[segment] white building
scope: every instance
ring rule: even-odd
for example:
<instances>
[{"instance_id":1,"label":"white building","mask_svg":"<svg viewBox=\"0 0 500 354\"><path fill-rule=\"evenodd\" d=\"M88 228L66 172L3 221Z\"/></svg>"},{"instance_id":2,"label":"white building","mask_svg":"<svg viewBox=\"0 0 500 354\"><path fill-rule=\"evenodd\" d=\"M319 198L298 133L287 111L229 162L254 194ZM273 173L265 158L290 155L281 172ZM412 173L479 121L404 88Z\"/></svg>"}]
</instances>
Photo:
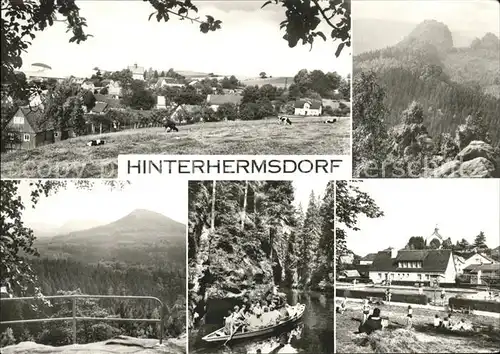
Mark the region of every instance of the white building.
<instances>
[{"instance_id":1,"label":"white building","mask_svg":"<svg viewBox=\"0 0 500 354\"><path fill-rule=\"evenodd\" d=\"M322 103L321 101L311 100L296 100L294 108L295 108L294 113L295 115L306 116L320 116L322 113Z\"/></svg>"},{"instance_id":2,"label":"white building","mask_svg":"<svg viewBox=\"0 0 500 354\"><path fill-rule=\"evenodd\" d=\"M392 281L405 282L412 284L417 282L430 283L437 279L441 283L455 283L457 273L451 250L436 250L432 249L420 250L396 250L391 248L390 250L378 252L369 270L369 278L375 283L380 283L384 281Z\"/></svg>"},{"instance_id":3,"label":"white building","mask_svg":"<svg viewBox=\"0 0 500 354\"><path fill-rule=\"evenodd\" d=\"M141 67L136 64L135 64L131 66L128 66L128 71L129 69L132 73L132 76L133 80L139 80L144 81L144 75L145 71L144 67Z\"/></svg>"},{"instance_id":4,"label":"white building","mask_svg":"<svg viewBox=\"0 0 500 354\"><path fill-rule=\"evenodd\" d=\"M166 101L164 96L157 96L157 100L156 109L166 109Z\"/></svg>"}]
</instances>

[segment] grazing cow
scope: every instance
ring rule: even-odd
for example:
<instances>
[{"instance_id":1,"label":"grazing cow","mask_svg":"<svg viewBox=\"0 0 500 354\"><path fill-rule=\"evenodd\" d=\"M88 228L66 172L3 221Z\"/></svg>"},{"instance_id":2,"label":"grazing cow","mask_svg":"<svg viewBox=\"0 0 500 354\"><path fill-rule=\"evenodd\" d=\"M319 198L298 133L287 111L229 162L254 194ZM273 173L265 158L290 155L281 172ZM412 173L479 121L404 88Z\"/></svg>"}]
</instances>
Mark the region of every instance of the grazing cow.
<instances>
[{"instance_id":1,"label":"grazing cow","mask_svg":"<svg viewBox=\"0 0 500 354\"><path fill-rule=\"evenodd\" d=\"M173 131L177 132L179 131L175 124L172 120L168 119L167 118L164 122L164 126L168 133L169 132Z\"/></svg>"},{"instance_id":2,"label":"grazing cow","mask_svg":"<svg viewBox=\"0 0 500 354\"><path fill-rule=\"evenodd\" d=\"M98 140L92 140L87 143L87 146L93 146L104 145L105 141L101 139L96 139Z\"/></svg>"},{"instance_id":3,"label":"grazing cow","mask_svg":"<svg viewBox=\"0 0 500 354\"><path fill-rule=\"evenodd\" d=\"M337 120L336 118L332 118L332 119L325 120L324 123L328 123L331 124L336 122Z\"/></svg>"},{"instance_id":4,"label":"grazing cow","mask_svg":"<svg viewBox=\"0 0 500 354\"><path fill-rule=\"evenodd\" d=\"M282 124L288 125L292 125L292 123L289 117L283 116L278 116L279 124L284 123Z\"/></svg>"}]
</instances>

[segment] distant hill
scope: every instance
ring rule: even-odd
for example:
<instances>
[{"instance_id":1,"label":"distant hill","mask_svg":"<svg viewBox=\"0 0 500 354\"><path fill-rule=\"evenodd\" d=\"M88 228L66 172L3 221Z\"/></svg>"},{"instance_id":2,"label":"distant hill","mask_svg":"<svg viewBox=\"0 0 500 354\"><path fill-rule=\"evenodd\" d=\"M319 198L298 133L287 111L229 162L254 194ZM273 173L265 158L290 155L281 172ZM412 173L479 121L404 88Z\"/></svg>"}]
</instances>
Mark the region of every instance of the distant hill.
<instances>
[{"instance_id":1,"label":"distant hill","mask_svg":"<svg viewBox=\"0 0 500 354\"><path fill-rule=\"evenodd\" d=\"M458 125L463 123L468 115L479 115L486 119L494 142L500 141L500 122L497 115L500 110L500 69L498 64L500 60L500 39L492 33L487 33L480 39L474 39L468 47L455 48L452 33L445 24L432 20L426 20L414 27L398 42L391 46L358 54L354 58L354 75L361 71L376 71L380 83L386 90L386 105L389 115L385 121L390 126L399 124L402 111L415 99L422 104L426 113L426 125L432 135L438 135L445 132L454 134ZM355 37L359 35L359 31L355 31Z\"/></svg>"},{"instance_id":2,"label":"distant hill","mask_svg":"<svg viewBox=\"0 0 500 354\"><path fill-rule=\"evenodd\" d=\"M165 216L148 210L136 210L118 220L108 224L84 230L72 232L50 238L39 239L35 243L42 257L55 258L68 258L89 263L101 261L118 261L133 264L149 264L161 262L185 262L186 236L186 230L184 225Z\"/></svg>"},{"instance_id":3,"label":"distant hill","mask_svg":"<svg viewBox=\"0 0 500 354\"><path fill-rule=\"evenodd\" d=\"M247 86L260 86L258 87L268 84L270 84L274 86L284 88L286 84L288 87L292 82L293 84L293 77L273 77L271 78L266 78L264 79L260 78L256 78L246 79L242 81L243 84Z\"/></svg>"},{"instance_id":4,"label":"distant hill","mask_svg":"<svg viewBox=\"0 0 500 354\"><path fill-rule=\"evenodd\" d=\"M410 33L415 29L418 24L404 21L392 21L377 19L353 19L353 31L355 34L353 37L353 44L354 56L369 51L381 49L395 45L400 42ZM472 33L451 30L454 47L458 48L463 47L469 47L475 37Z\"/></svg>"},{"instance_id":5,"label":"distant hill","mask_svg":"<svg viewBox=\"0 0 500 354\"><path fill-rule=\"evenodd\" d=\"M52 236L63 234L89 229L103 225L105 222L97 220L94 220L88 219L86 220L71 220L65 223L61 226L58 228L57 232Z\"/></svg>"}]
</instances>

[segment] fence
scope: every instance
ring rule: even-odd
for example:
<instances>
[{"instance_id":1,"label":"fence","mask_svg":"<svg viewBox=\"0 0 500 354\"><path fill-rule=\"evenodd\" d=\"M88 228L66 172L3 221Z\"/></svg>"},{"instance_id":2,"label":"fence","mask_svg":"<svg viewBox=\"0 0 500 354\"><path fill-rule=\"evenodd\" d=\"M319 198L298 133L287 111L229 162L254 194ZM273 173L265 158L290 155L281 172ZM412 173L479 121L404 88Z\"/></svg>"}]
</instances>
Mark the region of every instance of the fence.
<instances>
[{"instance_id":1,"label":"fence","mask_svg":"<svg viewBox=\"0 0 500 354\"><path fill-rule=\"evenodd\" d=\"M66 321L72 321L73 343L76 344L77 325L77 321L93 320L115 322L149 322L160 323L159 343L162 344L163 333L164 329L164 324L163 320L164 316L164 305L162 301L155 297L145 296L125 296L103 295L56 295L54 296L44 296L43 299L72 299L72 317L47 318L5 321L0 321L0 324L9 324L26 323L43 322ZM160 319L132 318L99 317L82 317L76 316L77 304L77 300L82 298L101 299L135 299L152 300L158 302L160 305ZM34 297L20 297L16 298L1 298L0 302L15 301L21 301L40 300L40 298Z\"/></svg>"}]
</instances>

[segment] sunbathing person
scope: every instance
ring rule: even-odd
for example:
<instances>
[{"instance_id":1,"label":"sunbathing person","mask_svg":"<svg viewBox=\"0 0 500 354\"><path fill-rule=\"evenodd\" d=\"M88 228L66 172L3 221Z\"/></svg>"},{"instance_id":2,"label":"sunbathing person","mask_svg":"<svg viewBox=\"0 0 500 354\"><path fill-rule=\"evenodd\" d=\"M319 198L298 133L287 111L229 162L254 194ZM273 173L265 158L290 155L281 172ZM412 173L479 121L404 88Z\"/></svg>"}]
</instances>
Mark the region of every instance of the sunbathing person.
<instances>
[{"instance_id":1,"label":"sunbathing person","mask_svg":"<svg viewBox=\"0 0 500 354\"><path fill-rule=\"evenodd\" d=\"M339 306L336 307L336 312L342 314L344 313L346 309L347 299L345 296Z\"/></svg>"},{"instance_id":2,"label":"sunbathing person","mask_svg":"<svg viewBox=\"0 0 500 354\"><path fill-rule=\"evenodd\" d=\"M366 321L360 325L358 331L361 333L365 333L370 334L375 331L377 330L381 330L382 328L382 321L380 317L380 310L379 308L375 308L372 315L370 315Z\"/></svg>"},{"instance_id":3,"label":"sunbathing person","mask_svg":"<svg viewBox=\"0 0 500 354\"><path fill-rule=\"evenodd\" d=\"M438 328L441 327L442 323L442 322L438 314L436 314L434 318L433 323L434 328Z\"/></svg>"},{"instance_id":4,"label":"sunbathing person","mask_svg":"<svg viewBox=\"0 0 500 354\"><path fill-rule=\"evenodd\" d=\"M472 325L467 323L466 323L464 319L461 319L456 325L452 327L452 330L457 331L468 331L472 330Z\"/></svg>"},{"instance_id":5,"label":"sunbathing person","mask_svg":"<svg viewBox=\"0 0 500 354\"><path fill-rule=\"evenodd\" d=\"M442 322L442 328L449 329L451 326L451 324L448 318L449 317L445 317Z\"/></svg>"}]
</instances>

